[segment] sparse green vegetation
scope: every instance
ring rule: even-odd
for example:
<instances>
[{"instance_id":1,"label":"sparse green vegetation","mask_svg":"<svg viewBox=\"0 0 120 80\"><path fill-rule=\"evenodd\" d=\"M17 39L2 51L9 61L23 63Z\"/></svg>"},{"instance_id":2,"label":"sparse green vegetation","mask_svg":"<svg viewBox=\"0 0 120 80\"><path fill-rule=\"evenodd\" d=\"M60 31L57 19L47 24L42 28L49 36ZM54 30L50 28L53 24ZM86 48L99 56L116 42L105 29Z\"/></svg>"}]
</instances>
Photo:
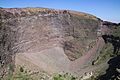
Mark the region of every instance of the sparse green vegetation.
<instances>
[{"instance_id":1,"label":"sparse green vegetation","mask_svg":"<svg viewBox=\"0 0 120 80\"><path fill-rule=\"evenodd\" d=\"M97 65L104 62L112 57L113 57L117 54L113 54L113 48L112 44L108 43L109 44L106 44L100 52L100 54L97 58L97 59L93 61L93 66L94 64Z\"/></svg>"},{"instance_id":2,"label":"sparse green vegetation","mask_svg":"<svg viewBox=\"0 0 120 80\"><path fill-rule=\"evenodd\" d=\"M23 67L20 67L20 72L24 72L24 71Z\"/></svg>"},{"instance_id":3,"label":"sparse green vegetation","mask_svg":"<svg viewBox=\"0 0 120 80\"><path fill-rule=\"evenodd\" d=\"M120 26L115 27L117 26L115 26L113 30L112 34L117 37L120 37Z\"/></svg>"},{"instance_id":4,"label":"sparse green vegetation","mask_svg":"<svg viewBox=\"0 0 120 80\"><path fill-rule=\"evenodd\" d=\"M73 76L68 74L68 73L64 74L56 74L53 76L53 80L76 80L77 78Z\"/></svg>"},{"instance_id":5,"label":"sparse green vegetation","mask_svg":"<svg viewBox=\"0 0 120 80\"><path fill-rule=\"evenodd\" d=\"M18 71L16 71L13 75L9 74L9 77L8 75L7 80L33 80L31 76L27 73L25 72L27 71L24 71L23 67L20 67Z\"/></svg>"},{"instance_id":6,"label":"sparse green vegetation","mask_svg":"<svg viewBox=\"0 0 120 80\"><path fill-rule=\"evenodd\" d=\"M100 51L100 55L98 59L96 59L97 63L98 64L99 64L107 60L107 59L111 59L109 58L116 56L116 54L113 53L114 49L114 47L111 43L107 43L103 48L101 52ZM111 28L112 32L112 35L116 37L120 37L120 26L113 26L113 28ZM118 54L119 56L120 52L118 52L118 53L117 56Z\"/></svg>"},{"instance_id":7,"label":"sparse green vegetation","mask_svg":"<svg viewBox=\"0 0 120 80\"><path fill-rule=\"evenodd\" d=\"M51 80L52 79L52 76L51 76L45 72L43 71L33 71L28 69L27 70L25 66L17 66L13 74L9 74L5 79L5 80ZM1 79L0 78L0 80L1 80ZM50 78L51 78L51 79L50 79Z\"/></svg>"},{"instance_id":8,"label":"sparse green vegetation","mask_svg":"<svg viewBox=\"0 0 120 80\"><path fill-rule=\"evenodd\" d=\"M112 42L109 42L107 44L105 44L105 46L102 49L99 56L95 61L92 62L95 63L95 65L99 65L99 64L102 64L105 63L107 60L111 59L117 56L117 55L120 55L120 51L118 51L118 53L116 54L116 53L114 53L114 48L116 47L115 46ZM111 32L111 35L113 35L114 37L120 37L120 26L112 26L111 29L112 32ZM106 73L105 72L107 68L107 65L104 65L103 68L102 68L96 71L98 77ZM90 80L96 80L96 79L90 79ZM113 38L112 38L113 39ZM103 68L104 68L104 69Z\"/></svg>"}]
</instances>

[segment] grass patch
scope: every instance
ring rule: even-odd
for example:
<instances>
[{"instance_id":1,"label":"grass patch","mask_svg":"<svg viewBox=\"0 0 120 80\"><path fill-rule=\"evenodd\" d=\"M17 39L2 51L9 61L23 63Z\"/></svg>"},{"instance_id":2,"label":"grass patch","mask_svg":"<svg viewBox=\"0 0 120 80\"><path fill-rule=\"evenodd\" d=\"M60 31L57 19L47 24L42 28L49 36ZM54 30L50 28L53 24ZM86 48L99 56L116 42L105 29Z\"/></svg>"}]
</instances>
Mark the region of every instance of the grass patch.
<instances>
[{"instance_id":1,"label":"grass patch","mask_svg":"<svg viewBox=\"0 0 120 80\"><path fill-rule=\"evenodd\" d=\"M53 80L77 80L77 78L72 75L71 75L67 73L65 74L56 74L53 76Z\"/></svg>"},{"instance_id":2,"label":"grass patch","mask_svg":"<svg viewBox=\"0 0 120 80\"><path fill-rule=\"evenodd\" d=\"M20 67L12 76L10 73L6 80L33 80L31 76L28 74L26 70L24 70L24 67Z\"/></svg>"},{"instance_id":3,"label":"grass patch","mask_svg":"<svg viewBox=\"0 0 120 80\"><path fill-rule=\"evenodd\" d=\"M98 65L106 61L112 57L116 56L116 54L113 54L113 49L114 49L112 45L113 44L107 43L109 44L106 44L100 52L100 54L97 58L97 59L92 62L92 65Z\"/></svg>"}]
</instances>

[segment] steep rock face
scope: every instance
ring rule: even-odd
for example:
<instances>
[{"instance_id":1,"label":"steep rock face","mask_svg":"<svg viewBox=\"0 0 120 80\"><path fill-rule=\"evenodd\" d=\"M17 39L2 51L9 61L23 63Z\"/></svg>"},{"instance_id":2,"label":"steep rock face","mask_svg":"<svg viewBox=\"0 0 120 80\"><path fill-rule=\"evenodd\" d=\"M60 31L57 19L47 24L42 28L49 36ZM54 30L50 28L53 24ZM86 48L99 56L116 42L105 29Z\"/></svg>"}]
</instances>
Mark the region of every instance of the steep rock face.
<instances>
[{"instance_id":1,"label":"steep rock face","mask_svg":"<svg viewBox=\"0 0 120 80\"><path fill-rule=\"evenodd\" d=\"M16 39L14 31L10 29L10 25L9 27L6 23L2 22L1 18L0 20L0 78L4 76L4 74L6 74L10 73L10 68L13 72L14 68L13 70L14 64L15 59L14 61L15 58L14 57L16 56L14 55L16 51L13 51L12 47L13 48L14 47L15 37Z\"/></svg>"},{"instance_id":2,"label":"steep rock face","mask_svg":"<svg viewBox=\"0 0 120 80\"><path fill-rule=\"evenodd\" d=\"M16 53L35 53L39 52L43 50L51 49L55 47L59 47L65 52L62 54L66 54L70 61L73 61L77 59L83 55L88 51L96 44L95 42L97 38L97 31L100 26L101 21L97 18L96 17L85 13L81 13L73 11L63 10L58 10L42 8L31 8L17 9L13 8L15 9L0 9L0 50L1 48L0 57L1 61L5 60L5 62L4 66L6 66L5 64L10 63L12 63L14 60L14 56L12 59L12 56ZM6 57L5 59L3 56L4 54ZM4 67L0 69L7 69ZM0 73L2 74L3 72L1 71ZM60 53L62 52L57 52Z\"/></svg>"}]
</instances>

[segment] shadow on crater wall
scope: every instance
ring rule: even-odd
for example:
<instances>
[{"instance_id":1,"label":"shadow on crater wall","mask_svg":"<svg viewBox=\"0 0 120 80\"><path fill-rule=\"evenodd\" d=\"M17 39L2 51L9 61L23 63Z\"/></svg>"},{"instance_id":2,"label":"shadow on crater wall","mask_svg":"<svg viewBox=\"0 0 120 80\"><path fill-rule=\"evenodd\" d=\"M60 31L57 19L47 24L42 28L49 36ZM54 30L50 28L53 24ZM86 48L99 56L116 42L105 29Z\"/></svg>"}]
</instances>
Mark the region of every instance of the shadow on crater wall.
<instances>
[{"instance_id":1,"label":"shadow on crater wall","mask_svg":"<svg viewBox=\"0 0 120 80\"><path fill-rule=\"evenodd\" d=\"M102 35L103 39L104 39L105 43L109 43L108 42L112 44L114 48L114 49L113 53L117 55L118 55L118 54L120 47L120 37L116 37L112 35Z\"/></svg>"},{"instance_id":2,"label":"shadow on crater wall","mask_svg":"<svg viewBox=\"0 0 120 80\"><path fill-rule=\"evenodd\" d=\"M107 69L105 74L100 76L98 79L99 80L120 80L120 55L118 55L120 47L120 38L118 37L116 37L112 35L104 35L102 36L105 42L105 43L109 43L108 42L112 44L114 48L113 53L114 54L117 56L113 58L108 61L108 65L109 65L108 69Z\"/></svg>"},{"instance_id":3,"label":"shadow on crater wall","mask_svg":"<svg viewBox=\"0 0 120 80\"><path fill-rule=\"evenodd\" d=\"M120 68L120 55L117 56L113 58L108 61L109 67L106 71L106 74L105 74L101 76L100 76L98 80L120 80L120 71L118 71Z\"/></svg>"}]
</instances>

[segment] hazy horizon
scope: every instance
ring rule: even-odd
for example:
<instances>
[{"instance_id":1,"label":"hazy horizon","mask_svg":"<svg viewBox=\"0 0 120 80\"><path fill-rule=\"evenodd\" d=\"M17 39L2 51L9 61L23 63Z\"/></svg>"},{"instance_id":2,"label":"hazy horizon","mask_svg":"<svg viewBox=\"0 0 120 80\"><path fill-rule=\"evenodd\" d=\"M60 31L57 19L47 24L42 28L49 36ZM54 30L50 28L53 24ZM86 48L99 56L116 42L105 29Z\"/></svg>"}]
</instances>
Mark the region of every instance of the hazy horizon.
<instances>
[{"instance_id":1,"label":"hazy horizon","mask_svg":"<svg viewBox=\"0 0 120 80\"><path fill-rule=\"evenodd\" d=\"M15 0L11 0L13 1L7 0L1 0L0 3L0 7L5 8L18 8L33 7L41 7L46 8L61 9L75 10L76 11L88 13L96 16L102 19L102 20L114 22L119 23L120 21L120 15L119 17L120 12L119 7L120 9L120 4L119 6L120 0L103 0L97 1L99 0L94 0L88 1L90 0L83 0L85 1L81 0L72 1L70 0L63 0L59 1L55 0L46 0L48 1L40 0L35 0L37 1L31 0L19 0L21 1Z\"/></svg>"}]
</instances>

